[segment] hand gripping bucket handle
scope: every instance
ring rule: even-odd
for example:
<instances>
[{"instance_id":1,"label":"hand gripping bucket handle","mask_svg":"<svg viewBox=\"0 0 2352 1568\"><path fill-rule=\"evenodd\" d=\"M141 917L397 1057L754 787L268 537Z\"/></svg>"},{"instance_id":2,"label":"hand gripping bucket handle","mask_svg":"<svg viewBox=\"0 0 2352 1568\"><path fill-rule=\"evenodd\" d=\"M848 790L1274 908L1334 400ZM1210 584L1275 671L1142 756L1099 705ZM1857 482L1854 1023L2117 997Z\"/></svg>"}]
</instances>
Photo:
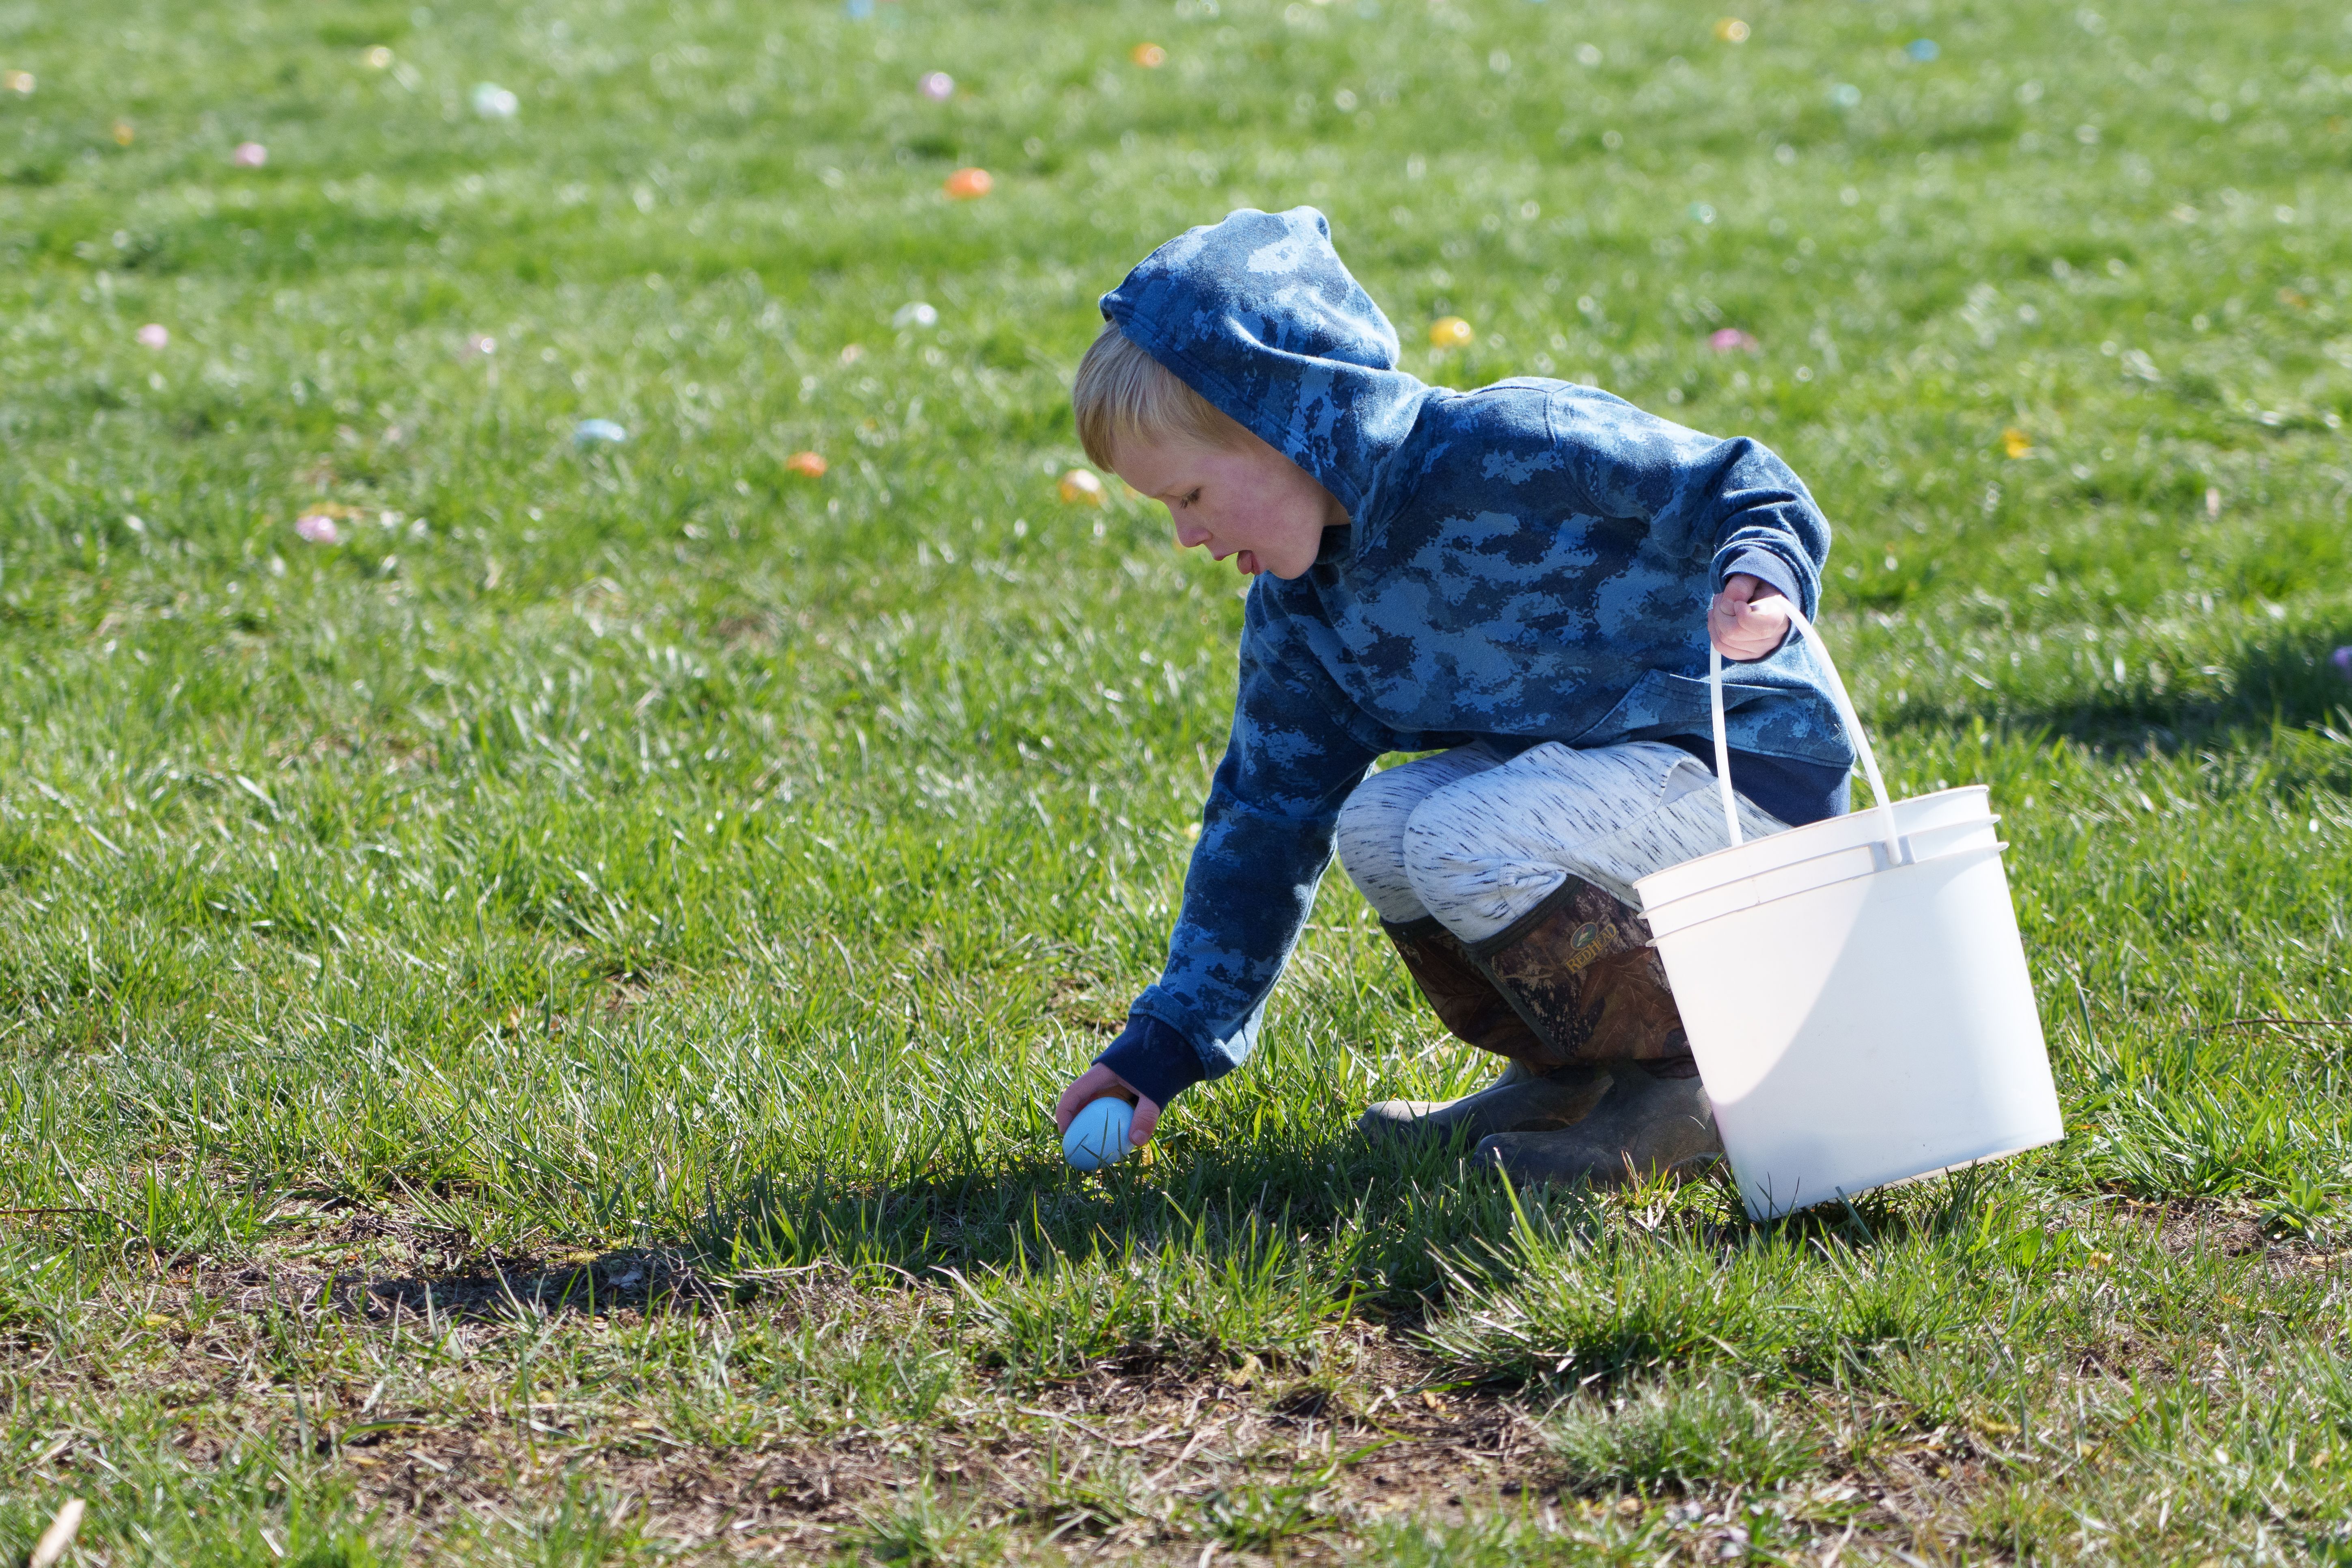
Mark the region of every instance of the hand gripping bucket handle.
<instances>
[{"instance_id":1,"label":"hand gripping bucket handle","mask_svg":"<svg viewBox=\"0 0 2352 1568\"><path fill-rule=\"evenodd\" d=\"M1818 630L1791 600L1786 603L1786 612L1794 628L1810 639L1826 675L1834 706L1857 751L1866 777L1874 793L1878 820L1890 866L1906 861L1892 801L1868 739L1845 687ZM1730 845L1737 847L1743 843L1733 785L1730 781L1723 691L1723 658L1710 636L1709 691L1717 778Z\"/></svg>"}]
</instances>

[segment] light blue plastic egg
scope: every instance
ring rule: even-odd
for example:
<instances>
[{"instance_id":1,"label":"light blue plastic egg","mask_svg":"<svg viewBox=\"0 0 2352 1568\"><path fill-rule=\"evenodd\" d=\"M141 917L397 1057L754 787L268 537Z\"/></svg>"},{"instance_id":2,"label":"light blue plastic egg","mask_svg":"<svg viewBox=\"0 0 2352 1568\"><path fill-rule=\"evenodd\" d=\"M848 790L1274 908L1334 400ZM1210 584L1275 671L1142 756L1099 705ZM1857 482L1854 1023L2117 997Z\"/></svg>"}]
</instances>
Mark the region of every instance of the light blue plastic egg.
<instances>
[{"instance_id":1,"label":"light blue plastic egg","mask_svg":"<svg viewBox=\"0 0 2352 1568\"><path fill-rule=\"evenodd\" d=\"M575 444L583 447L589 447L603 444L624 442L627 437L627 431L614 421L603 418L590 418L580 422L575 427L572 437Z\"/></svg>"},{"instance_id":2,"label":"light blue plastic egg","mask_svg":"<svg viewBox=\"0 0 2352 1568\"><path fill-rule=\"evenodd\" d=\"M1094 1171L1118 1162L1132 1151L1129 1140L1134 1108L1128 1102L1114 1096L1096 1100L1080 1110L1073 1119L1063 1137L1063 1151L1066 1163L1079 1171Z\"/></svg>"}]
</instances>

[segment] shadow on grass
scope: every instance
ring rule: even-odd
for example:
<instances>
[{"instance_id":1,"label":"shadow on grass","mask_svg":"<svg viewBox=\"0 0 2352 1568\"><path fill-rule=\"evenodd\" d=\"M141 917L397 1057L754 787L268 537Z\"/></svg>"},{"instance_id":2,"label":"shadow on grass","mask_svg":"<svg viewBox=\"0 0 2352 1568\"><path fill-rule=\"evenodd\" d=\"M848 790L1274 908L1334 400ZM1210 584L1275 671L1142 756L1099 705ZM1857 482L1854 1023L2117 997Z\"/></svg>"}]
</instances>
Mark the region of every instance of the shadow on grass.
<instances>
[{"instance_id":1,"label":"shadow on grass","mask_svg":"<svg viewBox=\"0 0 2352 1568\"><path fill-rule=\"evenodd\" d=\"M713 1189L696 1219L635 1247L592 1250L477 1250L460 1239L449 1266L369 1270L320 1269L265 1254L204 1284L236 1310L337 1311L377 1322L404 1320L432 1333L438 1323L719 1310L777 1289L950 1288L981 1315L1031 1311L1040 1321L1010 1329L1008 1343L1095 1346L1095 1353L1187 1358L1234 1344L1274 1361L1340 1318L1366 1319L1410 1334L1462 1287L1499 1288L1537 1260L1610 1243L1661 1247L1700 1270L1759 1247L1802 1251L1825 1266L1925 1236L1960 1236L1968 1252L2005 1233L2002 1200L1986 1201L1982 1172L1902 1193L1876 1193L1762 1224L1748 1220L1727 1170L1678 1187L1661 1184L1602 1194L1580 1186L1518 1191L1471 1163L1467 1142L1422 1148L1369 1145L1349 1131L1290 1142L1276 1135L1220 1139L1209 1130L1178 1137L1149 1164L1135 1159L1090 1176L1038 1158L992 1169L933 1170L899 1179L841 1180L825 1172L751 1171L736 1187ZM398 1220L354 1215L340 1245L401 1233Z\"/></svg>"},{"instance_id":2,"label":"shadow on grass","mask_svg":"<svg viewBox=\"0 0 2352 1568\"><path fill-rule=\"evenodd\" d=\"M2097 751L2181 751L2248 741L2264 742L2280 731L2332 729L2339 734L2352 733L2352 686L2331 662L2335 648L2352 643L2352 624L2321 634L2303 633L2246 643L2211 668L2210 684L2192 681L2164 690L2143 671L2126 671L2126 682L2067 700L2021 700L1998 690L1978 692L1979 700L1907 703L1874 715L1875 725L1891 731L1964 727L1979 722L2072 741Z\"/></svg>"},{"instance_id":3,"label":"shadow on grass","mask_svg":"<svg viewBox=\"0 0 2352 1568\"><path fill-rule=\"evenodd\" d=\"M1173 1139L1148 1163L1133 1158L1090 1176L1043 1159L989 1171L927 1173L898 1181L839 1181L825 1173L755 1173L736 1194L713 1204L686 1248L720 1269L767 1273L824 1263L921 1276L952 1271L1033 1271L1072 1260L1181 1253L1221 1268L1246 1257L1265 1269L1271 1249L1314 1259L1318 1272L1353 1279L1371 1294L1407 1300L1438 1284L1437 1256L1502 1242L1512 1230L1510 1201L1499 1183L1469 1167L1466 1147L1403 1152L1371 1148L1345 1134L1296 1143L1258 1137L1230 1142Z\"/></svg>"},{"instance_id":4,"label":"shadow on grass","mask_svg":"<svg viewBox=\"0 0 2352 1568\"><path fill-rule=\"evenodd\" d=\"M1032 1275L1076 1262L1138 1272L1197 1271L1234 1284L1307 1270L1349 1307L1407 1326L1465 1279L1495 1280L1513 1273L1528 1248L1590 1241L1609 1229L1629 1229L1702 1251L1728 1252L1757 1245L1792 1246L1843 1257L1929 1236L1971 1237L1998 1225L1984 1173L1966 1173L1929 1187L1874 1193L1761 1223L1748 1219L1727 1167L1681 1189L1664 1183L1604 1194L1581 1186L1517 1191L1470 1163L1467 1145L1416 1150L1372 1148L1347 1135L1304 1146L1254 1141L1165 1156L1150 1167L1132 1161L1089 1178L1054 1165L867 1184L755 1174L729 1203L714 1205L681 1249L719 1278L759 1280L830 1266L888 1276Z\"/></svg>"},{"instance_id":5,"label":"shadow on grass","mask_svg":"<svg viewBox=\"0 0 2352 1568\"><path fill-rule=\"evenodd\" d=\"M560 1315L591 1317L632 1310L644 1314L724 1304L733 1292L681 1253L667 1249L621 1248L591 1255L572 1254L558 1258L523 1255L486 1257L445 1271L401 1273L337 1271L327 1273L255 1268L227 1281L220 1298L234 1310L260 1312L277 1310L301 1314L328 1306L359 1319L381 1322L404 1321L428 1332L447 1322L528 1320Z\"/></svg>"},{"instance_id":6,"label":"shadow on grass","mask_svg":"<svg viewBox=\"0 0 2352 1568\"><path fill-rule=\"evenodd\" d=\"M1573 1276L1647 1283L1576 1334L1578 1375L1616 1377L1693 1353L1697 1312L1721 1279L1740 1271L1865 1280L1882 1258L1924 1238L1958 1258L2031 1263L2016 1247L2042 1232L2020 1223L2014 1194L1984 1172L1758 1224L1747 1220L1728 1176L1599 1194L1581 1188L1517 1193L1469 1167L1464 1149L1377 1151L1343 1138L1301 1146L1248 1140L1087 1178L1051 1165L860 1184L756 1173L671 1245L551 1255L482 1255L444 1271L367 1274L247 1266L223 1281L222 1305L245 1313L344 1316L439 1336L451 1324L699 1316L778 1293L809 1303L866 1302L919 1285L948 1292L989 1363L1051 1382L1112 1366L1123 1374L1229 1375L1254 1363L1278 1376L1314 1375L1338 1329L1374 1327L1419 1365L1451 1309ZM1539 1367L1455 1347L1453 1375L1497 1387L1546 1378ZM1876 1321L1860 1301L1847 1314L1872 1344L1914 1336L1916 1303L1893 1302Z\"/></svg>"},{"instance_id":7,"label":"shadow on grass","mask_svg":"<svg viewBox=\"0 0 2352 1568\"><path fill-rule=\"evenodd\" d=\"M1162 1150L1150 1164L1132 1159L1097 1175L1080 1175L1054 1158L986 1170L936 1169L901 1179L839 1179L828 1172L751 1172L736 1188L712 1190L697 1219L638 1246L596 1250L478 1250L459 1237L449 1267L376 1271L310 1267L266 1254L207 1284L240 1311L335 1310L372 1321L401 1319L418 1324L720 1307L796 1279L947 1285L992 1275L1040 1277L1076 1268L1125 1271L1138 1279L1190 1273L1229 1290L1263 1295L1283 1281L1353 1300L1412 1303L1440 1282L1440 1257L1499 1250L1513 1231L1511 1201L1498 1183L1468 1170L1465 1149L1421 1150L1405 1158L1341 1138L1289 1146L1270 1139ZM399 1222L371 1215L356 1218L335 1239L349 1245L403 1230ZM1552 1206L1585 1211L1590 1200L1576 1194Z\"/></svg>"}]
</instances>

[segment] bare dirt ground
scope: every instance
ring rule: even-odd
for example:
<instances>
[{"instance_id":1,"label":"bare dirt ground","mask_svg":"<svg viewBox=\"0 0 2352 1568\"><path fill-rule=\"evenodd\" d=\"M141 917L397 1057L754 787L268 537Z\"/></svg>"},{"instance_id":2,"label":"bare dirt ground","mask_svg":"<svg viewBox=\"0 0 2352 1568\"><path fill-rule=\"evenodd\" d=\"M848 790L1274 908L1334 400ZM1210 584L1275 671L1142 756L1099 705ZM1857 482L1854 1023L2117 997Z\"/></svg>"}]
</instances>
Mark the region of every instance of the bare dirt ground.
<instances>
[{"instance_id":1,"label":"bare dirt ground","mask_svg":"<svg viewBox=\"0 0 2352 1568\"><path fill-rule=\"evenodd\" d=\"M465 1241L394 1215L319 1212L305 1244L234 1268L198 1260L152 1260L147 1282L110 1304L123 1321L122 1354L110 1365L60 1361L30 1334L11 1335L0 1353L62 1405L149 1405L185 1464L219 1463L245 1435L266 1430L339 1468L389 1531L429 1537L463 1515L495 1516L583 1487L647 1535L697 1558L804 1560L904 1532L1004 1531L1038 1550L1082 1560L1343 1562L1383 1518L1444 1526L1504 1514L1608 1539L1646 1532L1655 1561L1719 1561L1746 1554L1756 1500L1732 1491L1643 1499L1580 1490L1547 1445L1525 1391L1448 1385L1404 1322L1344 1324L1314 1373L1257 1363L1197 1365L1141 1352L1107 1359L1059 1382L970 1374L919 1423L845 1413L814 1433L780 1411L714 1412L708 1387L682 1388L675 1400L601 1394L626 1343L665 1326L687 1342L855 1317L931 1334L952 1299L948 1285L905 1279L862 1283L829 1268L756 1281L714 1281L673 1257L644 1251L550 1257L468 1255ZM1968 1433L1937 1430L1770 1500L1788 1561L1943 1562L1968 1539L1967 1505L2000 1462ZM2344 1267L2345 1256L2272 1240L2248 1221L2177 1205L2141 1215L2169 1250L2257 1255L2280 1276ZM41 1464L68 1468L96 1434L69 1426L44 1447ZM2125 1345L2083 1366L2084 1376L2127 1375Z\"/></svg>"}]
</instances>

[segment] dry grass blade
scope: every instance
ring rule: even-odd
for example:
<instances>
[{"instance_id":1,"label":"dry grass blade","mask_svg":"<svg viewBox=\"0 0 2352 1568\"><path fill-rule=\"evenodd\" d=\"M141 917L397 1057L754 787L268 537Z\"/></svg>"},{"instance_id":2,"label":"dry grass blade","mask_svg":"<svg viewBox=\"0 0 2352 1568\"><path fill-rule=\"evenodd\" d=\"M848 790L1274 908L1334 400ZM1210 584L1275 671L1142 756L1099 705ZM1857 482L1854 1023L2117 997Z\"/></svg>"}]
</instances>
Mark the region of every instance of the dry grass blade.
<instances>
[{"instance_id":1,"label":"dry grass blade","mask_svg":"<svg viewBox=\"0 0 2352 1568\"><path fill-rule=\"evenodd\" d=\"M33 1548L27 1560L27 1568L57 1568L73 1544L80 1527L87 1507L81 1498L69 1498L59 1509Z\"/></svg>"}]
</instances>

